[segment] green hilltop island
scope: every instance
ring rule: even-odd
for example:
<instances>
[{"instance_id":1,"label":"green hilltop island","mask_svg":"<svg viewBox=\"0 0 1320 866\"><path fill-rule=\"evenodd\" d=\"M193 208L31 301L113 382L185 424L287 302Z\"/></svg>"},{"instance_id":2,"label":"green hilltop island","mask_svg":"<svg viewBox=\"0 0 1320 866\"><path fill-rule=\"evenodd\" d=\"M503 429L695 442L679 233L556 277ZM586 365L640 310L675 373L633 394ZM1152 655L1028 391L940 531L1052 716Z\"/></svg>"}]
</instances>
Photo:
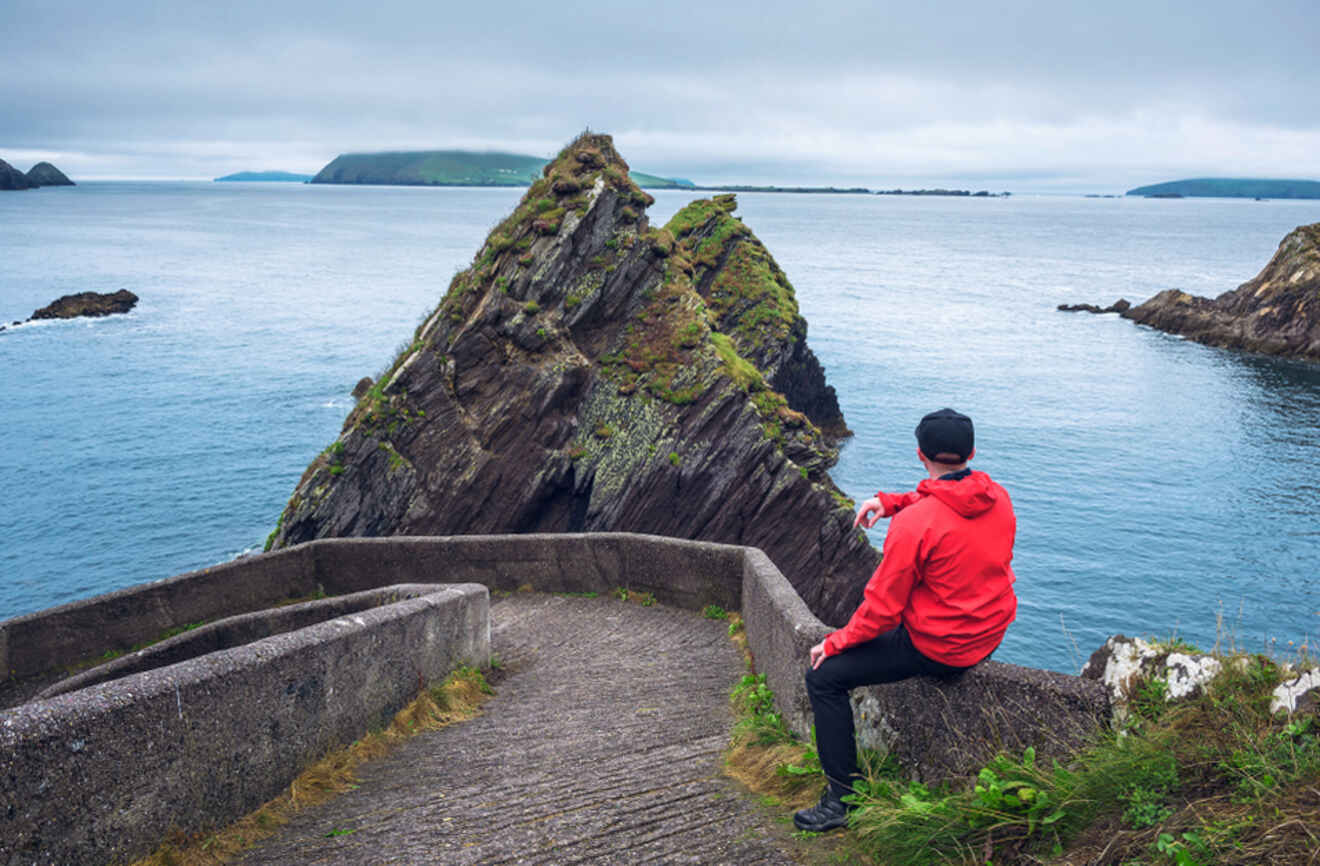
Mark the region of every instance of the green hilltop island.
<instances>
[{"instance_id":1,"label":"green hilltop island","mask_svg":"<svg viewBox=\"0 0 1320 866\"><path fill-rule=\"evenodd\" d=\"M550 161L539 157L499 152L480 152L460 150L438 150L345 154L339 155L311 178L310 183L343 184L457 186L494 186L525 187L536 181ZM694 188L691 181L679 178L666 178L631 170L628 175L639 186L651 188Z\"/></svg>"},{"instance_id":2,"label":"green hilltop island","mask_svg":"<svg viewBox=\"0 0 1320 866\"><path fill-rule=\"evenodd\" d=\"M1320 181L1282 179L1216 178L1194 178L1138 187L1127 191L1125 195L1153 198L1212 197L1267 199L1320 199Z\"/></svg>"}]
</instances>

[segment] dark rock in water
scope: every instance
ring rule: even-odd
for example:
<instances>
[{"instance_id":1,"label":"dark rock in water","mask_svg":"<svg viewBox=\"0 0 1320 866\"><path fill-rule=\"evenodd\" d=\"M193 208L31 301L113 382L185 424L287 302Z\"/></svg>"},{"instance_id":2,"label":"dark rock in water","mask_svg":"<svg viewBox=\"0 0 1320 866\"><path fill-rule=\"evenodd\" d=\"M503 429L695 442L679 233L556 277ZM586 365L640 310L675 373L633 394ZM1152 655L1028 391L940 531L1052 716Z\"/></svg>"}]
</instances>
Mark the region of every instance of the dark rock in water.
<instances>
[{"instance_id":1,"label":"dark rock in water","mask_svg":"<svg viewBox=\"0 0 1320 866\"><path fill-rule=\"evenodd\" d=\"M772 558L822 620L840 624L852 612L879 555L852 525L852 506L827 475L847 426L810 348L791 286L762 243L735 217L733 196L693 202L661 229L650 228L645 213L653 198L637 187L608 136L583 134L550 163L511 215L492 231L469 268L454 277L447 294L389 370L361 396L337 439L303 474L270 542L273 549L320 537L533 532L628 531L758 546Z\"/></svg>"},{"instance_id":2,"label":"dark rock in water","mask_svg":"<svg viewBox=\"0 0 1320 866\"><path fill-rule=\"evenodd\" d=\"M52 186L72 186L76 184L51 163L42 161L32 167L27 174L27 178L32 185L37 187Z\"/></svg>"},{"instance_id":3,"label":"dark rock in water","mask_svg":"<svg viewBox=\"0 0 1320 866\"><path fill-rule=\"evenodd\" d=\"M139 300L138 296L127 290L120 290L113 293L84 292L61 297L47 306L35 311L30 320L51 319L63 319L79 317L99 317L113 314L129 312Z\"/></svg>"},{"instance_id":4,"label":"dark rock in water","mask_svg":"<svg viewBox=\"0 0 1320 866\"><path fill-rule=\"evenodd\" d=\"M36 185L30 181L27 176L4 161L0 159L0 190L23 190L32 188Z\"/></svg>"},{"instance_id":5,"label":"dark rock in water","mask_svg":"<svg viewBox=\"0 0 1320 866\"><path fill-rule=\"evenodd\" d=\"M355 385L351 392L352 396L356 399L360 399L367 394L374 383L371 377L363 377Z\"/></svg>"},{"instance_id":6,"label":"dark rock in water","mask_svg":"<svg viewBox=\"0 0 1320 866\"><path fill-rule=\"evenodd\" d=\"M1125 299L1120 299L1113 304L1105 308L1101 308L1093 304L1073 304L1075 305L1062 304L1058 305L1057 310L1061 311L1076 312L1087 312L1095 314L1112 313L1120 313L1124 312L1130 308L1131 304Z\"/></svg>"},{"instance_id":7,"label":"dark rock in water","mask_svg":"<svg viewBox=\"0 0 1320 866\"><path fill-rule=\"evenodd\" d=\"M1320 223L1298 227L1284 238L1272 259L1255 278L1212 300L1168 289L1122 314L1125 318L1211 345L1320 362Z\"/></svg>"}]
</instances>

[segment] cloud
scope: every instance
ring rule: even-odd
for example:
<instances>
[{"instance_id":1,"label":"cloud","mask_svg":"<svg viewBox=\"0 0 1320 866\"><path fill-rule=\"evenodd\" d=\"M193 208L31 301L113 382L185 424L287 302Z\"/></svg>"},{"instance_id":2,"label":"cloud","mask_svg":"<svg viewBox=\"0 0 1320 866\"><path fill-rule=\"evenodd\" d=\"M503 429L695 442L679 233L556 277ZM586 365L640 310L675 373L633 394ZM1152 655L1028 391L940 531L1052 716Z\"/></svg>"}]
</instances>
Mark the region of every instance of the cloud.
<instances>
[{"instance_id":1,"label":"cloud","mask_svg":"<svg viewBox=\"0 0 1320 866\"><path fill-rule=\"evenodd\" d=\"M0 89L0 153L75 153L71 167L83 174L206 176L257 166L313 171L342 151L473 146L549 155L585 125L614 134L634 167L714 181L887 184L890 178L1011 178L1046 189L1065 182L1107 186L1200 173L1320 176L1320 66L1312 58L1320 31L1311 2L1071 4L946 2L937 8L895 3L691 3L626 7L581 3L442 4L388 0L362 5L125 0L96 6L18 1L10 20L24 22L24 38L9 43Z\"/></svg>"}]
</instances>

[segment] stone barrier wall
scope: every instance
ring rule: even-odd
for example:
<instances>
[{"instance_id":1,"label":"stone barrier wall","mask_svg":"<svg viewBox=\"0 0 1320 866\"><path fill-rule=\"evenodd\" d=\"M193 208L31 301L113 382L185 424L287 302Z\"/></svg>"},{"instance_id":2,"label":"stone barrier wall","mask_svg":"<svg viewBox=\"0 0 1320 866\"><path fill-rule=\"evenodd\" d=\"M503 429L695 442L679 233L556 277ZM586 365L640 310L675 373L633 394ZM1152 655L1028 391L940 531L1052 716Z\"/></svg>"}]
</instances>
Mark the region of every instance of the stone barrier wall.
<instances>
[{"instance_id":1,"label":"stone barrier wall","mask_svg":"<svg viewBox=\"0 0 1320 866\"><path fill-rule=\"evenodd\" d=\"M0 713L0 863L73 865L129 862L150 852L173 831L195 832L232 822L278 794L310 763L388 720L426 684L437 681L460 664L486 664L489 659L488 591L481 585L437 587L427 595L377 607L190 660L126 676L44 700L33 701Z\"/></svg>"},{"instance_id":2,"label":"stone barrier wall","mask_svg":"<svg viewBox=\"0 0 1320 866\"><path fill-rule=\"evenodd\" d=\"M66 675L62 668L103 651L143 642L174 626L258 610L290 598L367 592L400 583L476 584L372 609L0 711L0 862L110 862L147 851L172 829L214 826L243 814L281 789L303 765L396 711L424 684L464 661L482 661L489 654L488 591L608 592L618 587L653 594L660 602L697 611L710 604L742 611L755 669L764 674L790 729L809 737L811 714L803 680L809 648L830 631L809 609L773 563L758 549L621 533L320 540L0 623L0 661L8 660L10 678L33 693ZM1062 674L987 661L949 683L924 678L855 690L854 707L861 743L894 750L914 778L930 780L972 772L999 750L1034 746L1044 755L1065 753L1109 715L1103 685ZM142 766L130 783L120 778L123 766ZM57 848L64 856L33 856Z\"/></svg>"}]
</instances>

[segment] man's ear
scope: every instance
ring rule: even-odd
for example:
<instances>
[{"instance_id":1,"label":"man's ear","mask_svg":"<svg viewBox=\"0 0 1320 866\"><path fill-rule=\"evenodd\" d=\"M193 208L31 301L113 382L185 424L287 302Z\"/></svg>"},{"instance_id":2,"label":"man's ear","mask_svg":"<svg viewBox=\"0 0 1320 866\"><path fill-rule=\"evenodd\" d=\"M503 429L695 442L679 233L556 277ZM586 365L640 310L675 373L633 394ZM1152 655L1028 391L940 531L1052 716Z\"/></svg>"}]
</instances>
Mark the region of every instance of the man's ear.
<instances>
[{"instance_id":1,"label":"man's ear","mask_svg":"<svg viewBox=\"0 0 1320 866\"><path fill-rule=\"evenodd\" d=\"M969 454L967 458L968 462L969 461L974 458L976 452L974 447Z\"/></svg>"}]
</instances>

